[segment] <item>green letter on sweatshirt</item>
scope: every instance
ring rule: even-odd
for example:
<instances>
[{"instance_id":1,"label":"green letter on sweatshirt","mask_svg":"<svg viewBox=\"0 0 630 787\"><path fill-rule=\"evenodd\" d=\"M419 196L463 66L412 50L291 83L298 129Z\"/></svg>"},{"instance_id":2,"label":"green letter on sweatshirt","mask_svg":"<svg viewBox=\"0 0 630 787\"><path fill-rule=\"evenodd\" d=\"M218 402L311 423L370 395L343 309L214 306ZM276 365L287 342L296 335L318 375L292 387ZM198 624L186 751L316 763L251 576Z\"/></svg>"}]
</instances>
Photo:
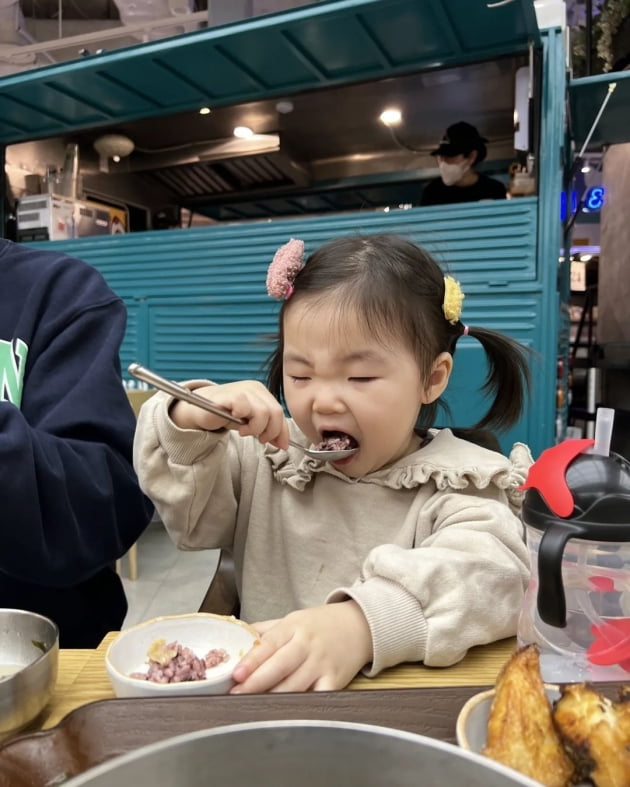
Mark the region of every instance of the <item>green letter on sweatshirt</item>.
<instances>
[{"instance_id":1,"label":"green letter on sweatshirt","mask_svg":"<svg viewBox=\"0 0 630 787\"><path fill-rule=\"evenodd\" d=\"M14 344L6 340L0 340L0 400L9 401L19 408L21 402L26 361L28 353L28 346L20 339L16 339Z\"/></svg>"}]
</instances>

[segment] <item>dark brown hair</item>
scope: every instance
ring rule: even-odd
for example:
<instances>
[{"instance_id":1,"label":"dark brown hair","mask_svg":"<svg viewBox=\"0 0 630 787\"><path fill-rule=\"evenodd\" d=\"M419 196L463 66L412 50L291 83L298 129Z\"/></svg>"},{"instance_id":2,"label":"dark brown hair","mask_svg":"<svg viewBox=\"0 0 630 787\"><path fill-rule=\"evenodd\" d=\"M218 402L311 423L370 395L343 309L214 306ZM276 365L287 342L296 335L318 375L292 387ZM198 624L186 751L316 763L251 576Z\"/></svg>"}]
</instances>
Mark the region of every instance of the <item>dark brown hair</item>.
<instances>
[{"instance_id":1,"label":"dark brown hair","mask_svg":"<svg viewBox=\"0 0 630 787\"><path fill-rule=\"evenodd\" d=\"M400 339L416 356L424 381L428 384L434 359L443 351L454 354L457 339L463 334L464 326L460 321L453 325L445 318L442 307L444 298L444 273L434 259L424 250L403 237L385 234L343 237L332 241L313 252L296 277L291 301L284 301L279 314L279 331L276 348L268 360L267 381L270 392L283 401L283 312L291 302L308 298L315 306L318 299L334 299L341 314L345 309L359 315L369 333L385 344L393 337ZM484 346L490 368L482 389L492 400L489 410L473 427L506 430L520 418L529 385L529 373L526 347L492 330L470 327L467 332ZM432 426L439 401L421 408L418 427Z\"/></svg>"}]
</instances>

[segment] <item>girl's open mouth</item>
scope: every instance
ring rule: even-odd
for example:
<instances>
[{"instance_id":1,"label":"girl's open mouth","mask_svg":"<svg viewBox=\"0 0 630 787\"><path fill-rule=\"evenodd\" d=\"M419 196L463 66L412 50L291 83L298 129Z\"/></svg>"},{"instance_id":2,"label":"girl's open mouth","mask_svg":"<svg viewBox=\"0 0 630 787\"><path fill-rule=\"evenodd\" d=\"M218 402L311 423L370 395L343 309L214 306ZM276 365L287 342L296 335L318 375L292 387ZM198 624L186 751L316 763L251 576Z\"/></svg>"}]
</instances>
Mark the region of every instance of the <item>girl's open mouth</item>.
<instances>
[{"instance_id":1,"label":"girl's open mouth","mask_svg":"<svg viewBox=\"0 0 630 787\"><path fill-rule=\"evenodd\" d=\"M324 431L322 434L322 438L319 443L314 447L318 450L342 450L358 448L358 443L354 437L346 433L337 431Z\"/></svg>"}]
</instances>

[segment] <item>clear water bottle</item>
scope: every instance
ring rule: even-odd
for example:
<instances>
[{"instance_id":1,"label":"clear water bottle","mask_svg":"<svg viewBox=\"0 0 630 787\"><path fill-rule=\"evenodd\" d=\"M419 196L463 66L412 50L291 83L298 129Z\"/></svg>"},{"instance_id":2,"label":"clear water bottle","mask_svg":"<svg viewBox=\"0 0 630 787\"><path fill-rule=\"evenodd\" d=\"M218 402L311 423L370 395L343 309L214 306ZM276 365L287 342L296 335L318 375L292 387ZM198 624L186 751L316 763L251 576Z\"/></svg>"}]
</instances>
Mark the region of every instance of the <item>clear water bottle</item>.
<instances>
[{"instance_id":1,"label":"clear water bottle","mask_svg":"<svg viewBox=\"0 0 630 787\"><path fill-rule=\"evenodd\" d=\"M530 555L532 573L518 624L519 644L537 643L540 649L542 679L548 682L607 681L630 681L630 462L617 454L608 452L610 437L604 440L604 449L597 450L599 425L594 440L567 440L545 451L529 471L522 513Z\"/></svg>"}]
</instances>

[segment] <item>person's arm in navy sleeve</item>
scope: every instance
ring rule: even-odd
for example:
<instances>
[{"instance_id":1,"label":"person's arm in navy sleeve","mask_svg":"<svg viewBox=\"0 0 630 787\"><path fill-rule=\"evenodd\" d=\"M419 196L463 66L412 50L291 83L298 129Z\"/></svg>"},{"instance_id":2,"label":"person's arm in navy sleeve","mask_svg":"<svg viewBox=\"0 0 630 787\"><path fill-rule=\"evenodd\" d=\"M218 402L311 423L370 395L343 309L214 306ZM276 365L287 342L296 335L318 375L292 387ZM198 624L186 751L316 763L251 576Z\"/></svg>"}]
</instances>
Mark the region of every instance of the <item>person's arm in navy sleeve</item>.
<instances>
[{"instance_id":1,"label":"person's arm in navy sleeve","mask_svg":"<svg viewBox=\"0 0 630 787\"><path fill-rule=\"evenodd\" d=\"M122 385L118 354L126 323L125 305L113 295L104 295L99 282L93 288L101 291L93 306L82 300L82 308L36 338L29 351L20 406L4 401L0 402L0 570L18 579L52 586L67 587L82 581L126 552L149 522L153 507L139 489L131 458L135 418Z\"/></svg>"}]
</instances>

